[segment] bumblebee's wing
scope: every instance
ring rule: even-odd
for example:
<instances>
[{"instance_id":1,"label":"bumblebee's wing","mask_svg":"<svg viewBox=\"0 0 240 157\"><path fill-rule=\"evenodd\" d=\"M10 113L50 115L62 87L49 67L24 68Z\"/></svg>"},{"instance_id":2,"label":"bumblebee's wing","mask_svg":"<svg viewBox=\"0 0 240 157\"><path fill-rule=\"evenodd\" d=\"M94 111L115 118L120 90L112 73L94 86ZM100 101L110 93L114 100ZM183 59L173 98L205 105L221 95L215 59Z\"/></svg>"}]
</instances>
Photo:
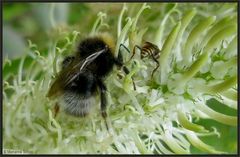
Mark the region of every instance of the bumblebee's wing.
<instances>
[{"instance_id":1,"label":"bumblebee's wing","mask_svg":"<svg viewBox=\"0 0 240 157\"><path fill-rule=\"evenodd\" d=\"M69 74L64 82L65 87L66 86L70 83L76 78L77 78L80 73L85 70L87 66L91 63L101 54L106 50L104 49L100 51L99 51L95 53L94 53L86 58L83 62L79 62L79 63L75 65L71 71L75 72L73 73L69 73Z\"/></svg>"},{"instance_id":2,"label":"bumblebee's wing","mask_svg":"<svg viewBox=\"0 0 240 157\"><path fill-rule=\"evenodd\" d=\"M57 95L61 94L61 93L66 86L68 85L79 76L79 74L83 72L89 64L95 60L98 56L104 52L105 52L105 49L103 49L89 56L85 59L81 61L74 60L72 64L71 64L66 68L61 71L59 75L50 88L49 93L48 91L47 97L57 96Z\"/></svg>"},{"instance_id":3,"label":"bumblebee's wing","mask_svg":"<svg viewBox=\"0 0 240 157\"><path fill-rule=\"evenodd\" d=\"M86 58L83 64L80 69L80 71L86 67L86 66L92 62L101 54L106 51L106 48L105 48L101 50L96 52L97 53L94 53Z\"/></svg>"},{"instance_id":4,"label":"bumblebee's wing","mask_svg":"<svg viewBox=\"0 0 240 157\"><path fill-rule=\"evenodd\" d=\"M51 97L60 95L63 91L63 90L69 83L66 82L72 82L69 80L73 80L80 74L79 69L78 67L82 65L81 64L84 62L80 62L80 64L78 64L74 67L75 66L70 65L66 68L62 70L56 78L52 85L51 86L48 92L47 97Z\"/></svg>"}]
</instances>

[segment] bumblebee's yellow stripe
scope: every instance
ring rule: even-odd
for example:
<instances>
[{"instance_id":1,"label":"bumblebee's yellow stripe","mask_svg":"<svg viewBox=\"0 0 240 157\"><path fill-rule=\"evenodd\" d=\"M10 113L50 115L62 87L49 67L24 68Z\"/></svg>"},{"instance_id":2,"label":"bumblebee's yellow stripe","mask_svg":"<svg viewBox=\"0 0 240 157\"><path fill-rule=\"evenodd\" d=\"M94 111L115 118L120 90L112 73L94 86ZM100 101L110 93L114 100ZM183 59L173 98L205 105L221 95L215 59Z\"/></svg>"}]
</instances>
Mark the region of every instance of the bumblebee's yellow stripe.
<instances>
[{"instance_id":1,"label":"bumblebee's yellow stripe","mask_svg":"<svg viewBox=\"0 0 240 157\"><path fill-rule=\"evenodd\" d=\"M115 47L115 42L112 36L108 33L101 33L97 35L100 36L104 42L108 45L111 50L112 53L114 53Z\"/></svg>"}]
</instances>

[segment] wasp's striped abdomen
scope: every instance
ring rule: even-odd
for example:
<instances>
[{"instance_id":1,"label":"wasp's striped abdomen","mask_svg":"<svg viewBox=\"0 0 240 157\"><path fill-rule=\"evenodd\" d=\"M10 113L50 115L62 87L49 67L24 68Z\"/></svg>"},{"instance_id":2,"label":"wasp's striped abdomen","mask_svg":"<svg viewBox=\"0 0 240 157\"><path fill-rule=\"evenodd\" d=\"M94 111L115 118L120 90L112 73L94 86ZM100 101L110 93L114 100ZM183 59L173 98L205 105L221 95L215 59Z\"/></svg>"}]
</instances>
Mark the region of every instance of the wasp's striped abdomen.
<instances>
[{"instance_id":1,"label":"wasp's striped abdomen","mask_svg":"<svg viewBox=\"0 0 240 157\"><path fill-rule=\"evenodd\" d=\"M132 59L136 52L136 48L137 48L141 51L140 52L141 59L148 57L151 57L157 64L157 65L153 71L152 72L151 76L152 78L155 72L158 68L159 67L159 63L157 59L160 57L160 50L157 45L153 44L149 42L145 42L142 47L141 47L137 45L134 46L133 53L129 60L130 61Z\"/></svg>"},{"instance_id":2,"label":"wasp's striped abdomen","mask_svg":"<svg viewBox=\"0 0 240 157\"><path fill-rule=\"evenodd\" d=\"M152 56L156 59L158 59L160 55L160 50L157 45L155 45L149 42L145 42L143 46L142 45L141 54L141 59L151 56Z\"/></svg>"}]
</instances>

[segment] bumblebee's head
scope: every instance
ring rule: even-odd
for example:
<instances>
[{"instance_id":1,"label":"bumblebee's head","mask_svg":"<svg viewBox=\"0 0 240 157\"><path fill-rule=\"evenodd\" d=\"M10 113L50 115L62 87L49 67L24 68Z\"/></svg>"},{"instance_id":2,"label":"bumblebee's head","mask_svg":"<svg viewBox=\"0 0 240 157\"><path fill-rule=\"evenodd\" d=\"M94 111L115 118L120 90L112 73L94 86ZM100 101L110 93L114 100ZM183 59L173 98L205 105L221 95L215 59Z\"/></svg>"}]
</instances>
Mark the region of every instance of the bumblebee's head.
<instances>
[{"instance_id":1,"label":"bumblebee's head","mask_svg":"<svg viewBox=\"0 0 240 157\"><path fill-rule=\"evenodd\" d=\"M77 52L79 56L84 58L87 57L92 54L96 52L100 51L104 49L106 49L106 52L103 53L113 53L114 49L114 43L113 38L109 35L105 33L104 34L100 34L92 37L87 38L80 43L78 47L78 51Z\"/></svg>"},{"instance_id":2,"label":"bumblebee's head","mask_svg":"<svg viewBox=\"0 0 240 157\"><path fill-rule=\"evenodd\" d=\"M111 53L114 53L115 45L114 39L113 38L110 34L106 33L100 33L102 34L98 34L99 38L101 38L109 48L111 51Z\"/></svg>"}]
</instances>

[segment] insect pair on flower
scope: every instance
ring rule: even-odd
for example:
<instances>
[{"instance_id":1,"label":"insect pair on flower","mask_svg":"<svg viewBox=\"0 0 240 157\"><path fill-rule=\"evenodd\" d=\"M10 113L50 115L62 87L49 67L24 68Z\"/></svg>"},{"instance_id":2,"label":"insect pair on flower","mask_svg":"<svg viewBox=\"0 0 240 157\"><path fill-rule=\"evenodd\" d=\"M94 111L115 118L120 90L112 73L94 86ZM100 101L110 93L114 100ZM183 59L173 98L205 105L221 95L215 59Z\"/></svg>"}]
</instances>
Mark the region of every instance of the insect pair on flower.
<instances>
[{"instance_id":1,"label":"insect pair on flower","mask_svg":"<svg viewBox=\"0 0 240 157\"><path fill-rule=\"evenodd\" d=\"M129 73L128 67L124 66L121 51L116 59L114 55L114 41L112 37L108 34L99 34L99 35L92 37L87 38L80 42L78 46L77 51L74 55L68 56L63 60L62 64L62 68L50 88L48 92L47 97L52 98L57 98L58 102L55 108L55 115L57 114L59 109L59 105L63 108L66 113L75 116L79 117L83 117L89 114L95 103L97 94L101 95L100 96L100 104L101 114L105 121L108 130L108 126L106 121L107 113L106 114L107 99L106 94L107 88L104 82L104 80L109 73L113 70L114 65L122 68L126 75ZM142 47L136 45L133 50L132 56L130 57L129 61L132 59L136 52L136 49L140 49L141 59L150 57L158 64L152 72L152 76L159 66L158 57L159 59L160 52L159 48L155 45L149 42L145 42ZM135 84L132 78L133 84L135 90ZM119 45L122 46L129 51L124 45Z\"/></svg>"}]
</instances>

